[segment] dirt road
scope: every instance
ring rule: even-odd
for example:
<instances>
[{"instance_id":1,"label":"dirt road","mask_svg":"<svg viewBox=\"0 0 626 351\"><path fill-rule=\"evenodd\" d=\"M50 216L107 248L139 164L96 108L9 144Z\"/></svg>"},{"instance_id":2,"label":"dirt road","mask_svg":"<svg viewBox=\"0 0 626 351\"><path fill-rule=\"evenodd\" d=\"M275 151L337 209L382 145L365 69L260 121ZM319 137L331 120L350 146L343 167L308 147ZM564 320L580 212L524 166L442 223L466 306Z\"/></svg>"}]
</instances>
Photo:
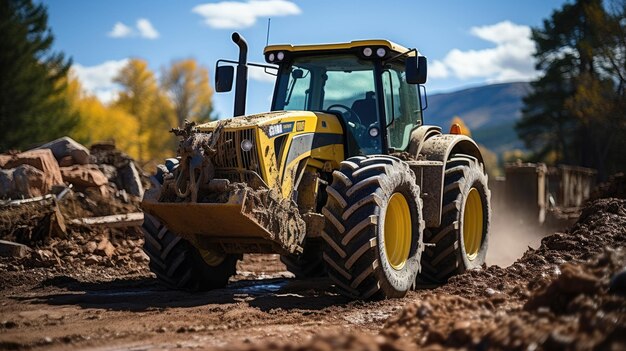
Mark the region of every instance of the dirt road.
<instances>
[{"instance_id":1,"label":"dirt road","mask_svg":"<svg viewBox=\"0 0 626 351\"><path fill-rule=\"evenodd\" d=\"M71 244L61 241L42 251L20 260L0 259L0 349L64 350L69 349L112 350L211 349L216 347L251 350L273 348L292 350L370 349L405 350L422 348L583 349L626 349L626 288L612 285L611 280L626 264L626 200L598 200L585 209L578 224L568 231L545 238L539 248L529 250L514 264L506 268L495 266L461 275L442 287L411 292L406 298L375 302L351 302L334 293L327 280L298 281L290 277L275 256L248 255L238 268L238 274L228 288L200 294L166 290L156 283L139 254L141 240L137 233L124 233L111 239L118 251L109 259L101 259L89 265L67 253L89 245L89 237Z\"/></svg>"}]
</instances>

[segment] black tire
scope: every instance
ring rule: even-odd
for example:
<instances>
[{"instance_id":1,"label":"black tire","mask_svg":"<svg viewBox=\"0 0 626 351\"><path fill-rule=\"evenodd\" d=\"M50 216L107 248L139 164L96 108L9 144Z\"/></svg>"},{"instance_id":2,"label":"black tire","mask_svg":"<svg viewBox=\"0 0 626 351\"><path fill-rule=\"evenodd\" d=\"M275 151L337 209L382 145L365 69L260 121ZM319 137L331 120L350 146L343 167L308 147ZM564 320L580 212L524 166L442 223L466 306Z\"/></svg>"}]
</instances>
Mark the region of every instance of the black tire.
<instances>
[{"instance_id":1,"label":"black tire","mask_svg":"<svg viewBox=\"0 0 626 351\"><path fill-rule=\"evenodd\" d=\"M296 278L299 279L323 277L327 275L325 265L322 257L321 246L317 243L308 241L305 245L303 253L299 255L281 255L280 260L284 264L289 272L293 273Z\"/></svg>"},{"instance_id":2,"label":"black tire","mask_svg":"<svg viewBox=\"0 0 626 351\"><path fill-rule=\"evenodd\" d=\"M342 162L339 169L333 173L333 183L327 187L328 200L322 211L326 218L326 222L322 237L325 241L323 256L329 276L334 282L340 293L351 298L370 299L403 297L415 285L415 278L420 269L420 259L423 248L422 235L424 224L422 217L422 203L415 180L415 176L407 164L394 157L379 155L369 157L357 156ZM406 259L403 264L393 268L387 255L385 236L385 219L390 199L395 194L401 194L409 207L404 213L409 214L407 228L408 238L406 247Z\"/></svg>"},{"instance_id":3,"label":"black tire","mask_svg":"<svg viewBox=\"0 0 626 351\"><path fill-rule=\"evenodd\" d=\"M144 222L142 227L144 234L144 250L150 259L149 267L159 280L169 287L175 289L194 291L204 291L223 287L227 284L230 277L236 273L237 255L225 254L223 259L218 259L214 265L209 265L198 250L189 242L171 232L154 217L148 214L144 214Z\"/></svg>"},{"instance_id":4,"label":"black tire","mask_svg":"<svg viewBox=\"0 0 626 351\"><path fill-rule=\"evenodd\" d=\"M465 272L466 270L479 268L484 264L488 246L491 215L490 200L490 192L488 188L488 180L481 163L473 157L465 155L453 155L447 162L445 172L442 208L442 218L441 225L437 228L424 230L425 251L422 257L422 271L418 278L418 284L436 284L445 283L451 276ZM482 232L480 245L476 245L478 251L474 250L469 259L465 244L463 229L465 224L464 218L468 196L472 189L476 189L481 201L482 213Z\"/></svg>"}]
</instances>

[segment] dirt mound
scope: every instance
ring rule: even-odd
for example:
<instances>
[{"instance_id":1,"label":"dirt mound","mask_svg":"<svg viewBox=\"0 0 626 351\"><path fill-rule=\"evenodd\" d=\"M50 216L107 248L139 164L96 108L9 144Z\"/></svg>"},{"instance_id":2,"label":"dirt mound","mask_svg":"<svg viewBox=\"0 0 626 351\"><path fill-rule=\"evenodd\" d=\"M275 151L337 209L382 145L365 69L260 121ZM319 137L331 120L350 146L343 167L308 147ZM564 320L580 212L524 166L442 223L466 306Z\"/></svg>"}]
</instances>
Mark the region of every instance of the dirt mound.
<instances>
[{"instance_id":1,"label":"dirt mound","mask_svg":"<svg viewBox=\"0 0 626 351\"><path fill-rule=\"evenodd\" d=\"M328 335L312 339L302 344L281 344L274 342L266 343L262 343L258 345L240 346L241 350L252 351L270 350L283 351L330 351L335 350L358 351L399 351L420 350L417 346L409 343L404 340L394 340L381 336L374 336L366 334L356 334Z\"/></svg>"},{"instance_id":2,"label":"dirt mound","mask_svg":"<svg viewBox=\"0 0 626 351\"><path fill-rule=\"evenodd\" d=\"M559 233L545 238L539 249L529 251L511 267L504 269L494 266L484 270L471 272L451 279L449 284L424 294L421 300L409 305L399 314L389 319L381 334L394 339L407 338L419 346L436 346L478 349L572 349L609 348L618 349L626 347L626 297L609 291L610 278L626 265L626 252L622 249L626 243L626 200L604 199L588 204L576 225L568 233Z\"/></svg>"},{"instance_id":3,"label":"dirt mound","mask_svg":"<svg viewBox=\"0 0 626 351\"><path fill-rule=\"evenodd\" d=\"M626 199L626 175L623 173L619 173L609 177L608 181L600 184L596 188L591 195L591 199L608 198L619 198Z\"/></svg>"}]
</instances>

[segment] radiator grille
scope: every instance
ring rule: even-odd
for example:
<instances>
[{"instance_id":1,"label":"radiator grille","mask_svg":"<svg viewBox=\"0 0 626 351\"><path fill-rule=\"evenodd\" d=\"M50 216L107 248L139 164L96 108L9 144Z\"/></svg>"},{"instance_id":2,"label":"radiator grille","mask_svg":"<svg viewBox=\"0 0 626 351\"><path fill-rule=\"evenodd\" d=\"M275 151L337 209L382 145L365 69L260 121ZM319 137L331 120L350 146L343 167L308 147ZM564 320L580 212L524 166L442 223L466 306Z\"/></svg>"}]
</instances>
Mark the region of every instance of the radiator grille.
<instances>
[{"instance_id":1,"label":"radiator grille","mask_svg":"<svg viewBox=\"0 0 626 351\"><path fill-rule=\"evenodd\" d=\"M222 131L217 144L217 152L214 160L218 175L222 176L233 181L247 182L249 177L245 171L251 171L256 173L261 176L259 157L256 141L256 132L254 128L232 131ZM253 147L248 152L241 149L241 142L246 139L252 142Z\"/></svg>"}]
</instances>

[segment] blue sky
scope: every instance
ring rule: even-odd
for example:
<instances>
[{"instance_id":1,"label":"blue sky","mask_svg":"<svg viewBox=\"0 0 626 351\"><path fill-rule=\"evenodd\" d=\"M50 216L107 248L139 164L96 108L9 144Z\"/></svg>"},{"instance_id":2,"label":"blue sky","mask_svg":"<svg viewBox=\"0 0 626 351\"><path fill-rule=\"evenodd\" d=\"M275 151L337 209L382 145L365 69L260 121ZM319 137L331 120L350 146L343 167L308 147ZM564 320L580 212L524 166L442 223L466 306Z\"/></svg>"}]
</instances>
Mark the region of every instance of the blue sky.
<instances>
[{"instance_id":1,"label":"blue sky","mask_svg":"<svg viewBox=\"0 0 626 351\"><path fill-rule=\"evenodd\" d=\"M429 79L427 86L429 93L454 90L468 86L507 81L528 80L536 76L532 59L533 44L528 37L531 27L536 27L566 1L550 0L507 1L486 0L412 1L389 0L385 1L271 0L193 1L135 0L131 1L109 0L72 1L71 0L43 1L49 12L49 23L55 36L55 48L72 57L77 74L88 91L107 101L115 97L116 87L110 80L130 56L145 59L156 73L173 60L192 57L208 68L212 76L216 59L220 58L237 59L237 48L230 40L230 34L236 29L249 41L249 61L263 62L262 51L266 41L267 19L271 17L270 44L289 43L298 44L348 41L357 39L386 38L408 47L416 47L429 59ZM261 74L252 72L248 93L248 113L268 111L273 83ZM215 109L222 118L232 116L233 95L229 93L214 95Z\"/></svg>"}]
</instances>

